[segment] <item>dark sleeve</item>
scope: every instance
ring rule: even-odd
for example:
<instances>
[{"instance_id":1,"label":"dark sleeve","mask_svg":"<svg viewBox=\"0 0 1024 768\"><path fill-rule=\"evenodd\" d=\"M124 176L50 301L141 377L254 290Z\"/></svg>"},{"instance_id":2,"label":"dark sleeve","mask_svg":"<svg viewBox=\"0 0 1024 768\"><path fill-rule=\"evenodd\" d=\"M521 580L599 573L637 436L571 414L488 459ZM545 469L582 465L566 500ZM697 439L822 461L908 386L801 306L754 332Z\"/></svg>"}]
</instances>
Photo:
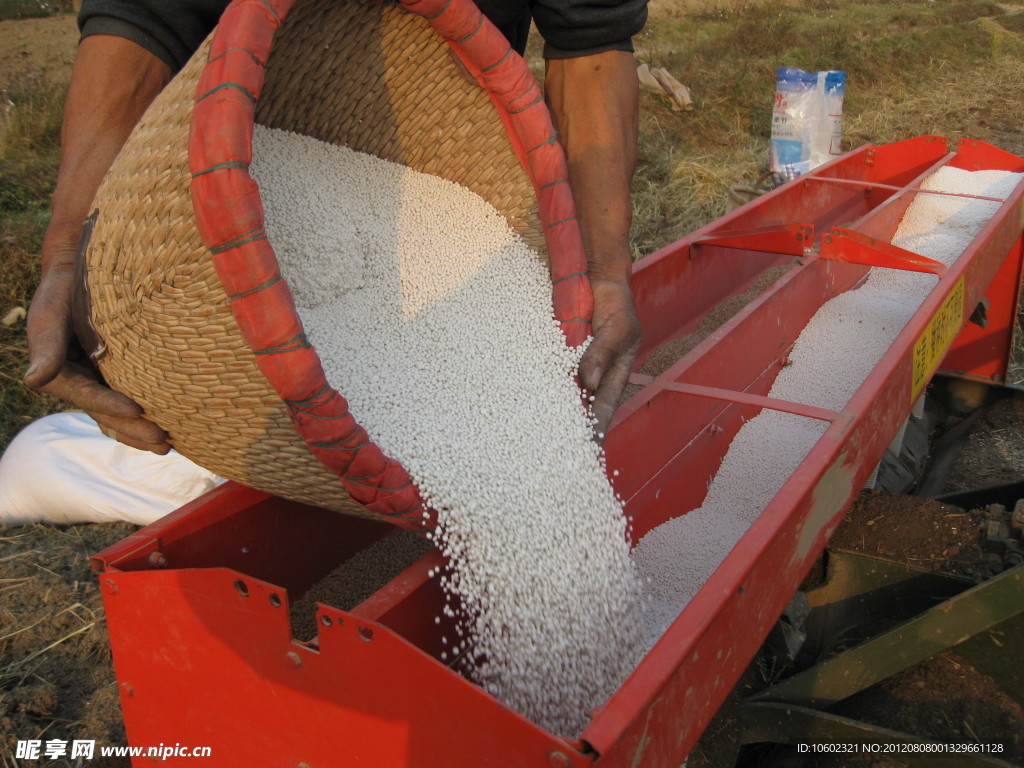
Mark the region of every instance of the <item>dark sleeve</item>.
<instances>
[{"instance_id":1,"label":"dark sleeve","mask_svg":"<svg viewBox=\"0 0 1024 768\"><path fill-rule=\"evenodd\" d=\"M632 37L642 29L647 20L647 0L532 0L533 19L545 41L544 58L570 58L595 54L610 50L633 51Z\"/></svg>"},{"instance_id":2,"label":"dark sleeve","mask_svg":"<svg viewBox=\"0 0 1024 768\"><path fill-rule=\"evenodd\" d=\"M82 37L99 34L119 36L135 42L156 55L175 72L181 69L216 24L229 0L84 0L78 16L78 24Z\"/></svg>"}]
</instances>

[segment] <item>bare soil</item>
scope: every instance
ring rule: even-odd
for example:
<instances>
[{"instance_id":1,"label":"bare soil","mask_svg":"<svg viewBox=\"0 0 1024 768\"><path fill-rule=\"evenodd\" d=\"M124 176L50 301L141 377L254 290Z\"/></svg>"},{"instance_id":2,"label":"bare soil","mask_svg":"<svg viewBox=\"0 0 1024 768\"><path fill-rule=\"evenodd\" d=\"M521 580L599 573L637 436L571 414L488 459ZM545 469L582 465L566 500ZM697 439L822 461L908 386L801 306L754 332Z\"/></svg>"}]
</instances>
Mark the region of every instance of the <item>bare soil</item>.
<instances>
[{"instance_id":1,"label":"bare soil","mask_svg":"<svg viewBox=\"0 0 1024 768\"><path fill-rule=\"evenodd\" d=\"M845 520L829 543L830 547L878 557L930 571L938 571L975 580L992 575L993 557L981 550L979 531L986 514L979 510L966 510L937 501L876 491L864 491L850 509Z\"/></svg>"},{"instance_id":2,"label":"bare soil","mask_svg":"<svg viewBox=\"0 0 1024 768\"><path fill-rule=\"evenodd\" d=\"M40 80L51 82L64 82L68 79L78 39L78 32L74 15L66 14L42 18L0 21L0 97L8 89L23 88L29 83ZM0 107L5 102L0 98Z\"/></svg>"},{"instance_id":3,"label":"bare soil","mask_svg":"<svg viewBox=\"0 0 1024 768\"><path fill-rule=\"evenodd\" d=\"M98 582L87 558L128 535L136 526L122 523L63 527L39 525L0 527L0 755L12 750L17 739L92 739L105 744L125 744L125 738ZM128 766L127 760L103 762L98 759L89 763L110 768ZM65 762L41 763L60 767Z\"/></svg>"},{"instance_id":4,"label":"bare soil","mask_svg":"<svg viewBox=\"0 0 1024 768\"><path fill-rule=\"evenodd\" d=\"M837 712L892 729L911 732L924 738L946 743L1002 745L1003 751L997 755L991 755L1015 765L1024 765L1024 709L998 687L996 681L974 668L966 659L951 651L933 657L896 675L844 702ZM861 761L861 766L873 761Z\"/></svg>"},{"instance_id":5,"label":"bare soil","mask_svg":"<svg viewBox=\"0 0 1024 768\"><path fill-rule=\"evenodd\" d=\"M963 451L954 465L944 491L950 493L985 486L1010 482L1024 478L1024 431L1020 428L1024 419L1024 391L1018 391L1010 395L997 398L983 412L973 428Z\"/></svg>"}]
</instances>

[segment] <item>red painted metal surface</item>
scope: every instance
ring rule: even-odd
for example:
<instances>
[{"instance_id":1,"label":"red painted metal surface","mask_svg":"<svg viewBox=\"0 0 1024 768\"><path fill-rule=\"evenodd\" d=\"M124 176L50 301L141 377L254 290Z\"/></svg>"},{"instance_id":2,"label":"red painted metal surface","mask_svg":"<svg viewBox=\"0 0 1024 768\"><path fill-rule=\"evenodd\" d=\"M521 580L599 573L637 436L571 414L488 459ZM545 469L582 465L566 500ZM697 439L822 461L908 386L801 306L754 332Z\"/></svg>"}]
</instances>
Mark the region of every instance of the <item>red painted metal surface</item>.
<instances>
[{"instance_id":1,"label":"red painted metal surface","mask_svg":"<svg viewBox=\"0 0 1024 768\"><path fill-rule=\"evenodd\" d=\"M842 227L836 227L829 233L823 236L819 254L821 258L858 264L923 272L940 275L946 271L946 266L940 262L898 247L886 241L877 239Z\"/></svg>"},{"instance_id":2,"label":"red painted metal surface","mask_svg":"<svg viewBox=\"0 0 1024 768\"><path fill-rule=\"evenodd\" d=\"M963 329L940 366L940 372L947 375L977 380L997 384L1007 384L1007 365L1013 346L1022 285L1024 257L1024 242L1018 238L983 297L987 302L984 325L970 323ZM967 307L968 314L974 311L974 307Z\"/></svg>"},{"instance_id":3,"label":"red painted metal surface","mask_svg":"<svg viewBox=\"0 0 1024 768\"><path fill-rule=\"evenodd\" d=\"M735 231L720 231L713 235L697 239L693 243L694 247L718 246L764 253L787 254L797 256L803 255L805 249L810 245L813 238L813 227L797 224L780 225L760 227L751 230Z\"/></svg>"},{"instance_id":4,"label":"red painted metal surface","mask_svg":"<svg viewBox=\"0 0 1024 768\"><path fill-rule=\"evenodd\" d=\"M556 738L506 708L440 662L442 634L454 632L447 620L434 624L444 602L436 579L427 579L428 570L442 562L436 551L421 559L369 599L348 612L318 605L319 636L311 644L293 640L289 623L290 602L339 564L395 529L387 524L345 517L229 483L96 556L130 744L210 746L217 768L266 765L350 766L423 765L547 765L550 758L565 766L589 764L579 745ZM153 550L165 554L166 567L153 570L148 556ZM514 754L493 754L494 744L516 745Z\"/></svg>"},{"instance_id":5,"label":"red painted metal surface","mask_svg":"<svg viewBox=\"0 0 1024 768\"><path fill-rule=\"evenodd\" d=\"M998 384L1007 384L1007 364L1013 345L1024 274L1024 242L1018 238L983 297L988 300L985 325L968 324L954 343L940 367L940 373ZM962 139L958 143L954 166L966 170L996 169L1017 172L1024 171L1024 160L984 142ZM972 312L975 307L969 306L966 311Z\"/></svg>"},{"instance_id":6,"label":"red painted metal surface","mask_svg":"<svg viewBox=\"0 0 1024 768\"><path fill-rule=\"evenodd\" d=\"M935 278L937 284L844 409L834 412L766 396L801 330L825 301L863 282L868 266L822 258L820 235L843 227L846 238L888 258L901 257L885 248L922 179L940 166L1024 170L1024 161L985 145L961 143L956 155L934 136L883 147L863 147L739 209L637 264L633 283L646 333L642 355L694 328L717 303L746 289L771 266L790 266L772 286L660 376L632 378L642 388L618 411L605 448L637 537L659 524L697 507L739 427L766 407L826 422L826 432L732 551L619 690L599 709L578 742L558 738L510 711L439 660L447 623L435 624L442 598L427 572L441 561L433 552L351 611L319 606L319 636L309 644L291 638L288 606L331 569L388 532L384 526L294 504L228 485L97 556L129 739L134 744L176 743L213 746L216 766L305 765L310 768L492 765L674 768L681 763L753 655L901 425L943 350L914 358L922 338L948 343L932 319L960 328L983 296L1009 303L1011 291L997 282L1019 278L1024 185L1020 185L955 263ZM1004 365L1005 327L999 344L956 341L952 355L966 354L974 365ZM774 240L767 244L750 240L758 230Z\"/></svg>"}]
</instances>

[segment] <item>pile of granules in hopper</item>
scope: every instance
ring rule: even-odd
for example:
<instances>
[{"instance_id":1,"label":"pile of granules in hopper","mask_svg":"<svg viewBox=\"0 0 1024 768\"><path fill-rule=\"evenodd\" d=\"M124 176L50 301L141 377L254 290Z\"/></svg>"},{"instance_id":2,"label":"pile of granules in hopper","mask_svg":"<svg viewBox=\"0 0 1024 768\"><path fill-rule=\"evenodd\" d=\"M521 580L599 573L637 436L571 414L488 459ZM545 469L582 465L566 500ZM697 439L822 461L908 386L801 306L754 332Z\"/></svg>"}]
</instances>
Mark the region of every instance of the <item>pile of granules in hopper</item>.
<instances>
[{"instance_id":1,"label":"pile of granules in hopper","mask_svg":"<svg viewBox=\"0 0 1024 768\"><path fill-rule=\"evenodd\" d=\"M552 316L550 279L544 265L514 234L494 208L463 187L373 157L297 135L256 126L251 172L260 184L267 229L307 331L331 382L348 400L352 412L384 452L404 464L440 523L436 543L450 559L450 567L437 576L468 617L444 642L465 673L512 708L558 734L574 737L585 725L588 711L604 702L635 665L640 638L640 591L629 556L625 517L604 472L602 456L591 438L591 423L572 378L582 350L568 348Z\"/></svg>"},{"instance_id":2,"label":"pile of granules in hopper","mask_svg":"<svg viewBox=\"0 0 1024 768\"><path fill-rule=\"evenodd\" d=\"M303 641L311 640L317 634L316 603L322 603L341 610L350 611L383 587L431 549L431 544L415 532L396 530L350 558L335 568L325 577L308 589L305 594L291 605L290 618L293 637Z\"/></svg>"},{"instance_id":3,"label":"pile of granules in hopper","mask_svg":"<svg viewBox=\"0 0 1024 768\"><path fill-rule=\"evenodd\" d=\"M645 648L650 648L695 595L805 457L826 428L826 422L766 410L740 428L700 508L649 531L632 553L645 588ZM841 411L935 285L937 278L930 274L874 267L860 288L846 292L823 305L802 332L769 394L773 397ZM919 193L908 208L892 243L950 266L999 208L1000 202ZM1009 196L1024 175L997 171L970 172L944 167L928 178L922 189L1004 199Z\"/></svg>"}]
</instances>

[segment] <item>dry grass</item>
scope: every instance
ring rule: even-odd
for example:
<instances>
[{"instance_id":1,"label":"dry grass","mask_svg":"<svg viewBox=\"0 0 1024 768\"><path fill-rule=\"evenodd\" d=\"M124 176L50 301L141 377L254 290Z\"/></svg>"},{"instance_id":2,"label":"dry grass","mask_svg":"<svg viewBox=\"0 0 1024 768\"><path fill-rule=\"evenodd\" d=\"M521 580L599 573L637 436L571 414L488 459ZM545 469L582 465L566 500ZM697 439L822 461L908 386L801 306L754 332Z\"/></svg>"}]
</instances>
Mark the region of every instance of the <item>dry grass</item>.
<instances>
[{"instance_id":1,"label":"dry grass","mask_svg":"<svg viewBox=\"0 0 1024 768\"><path fill-rule=\"evenodd\" d=\"M1021 76L1020 38L1014 33L1016 51L1008 46L991 56L984 67L963 70L948 62L936 68L927 89L911 89L905 84L875 90L875 109L862 109L849 115L845 125L845 134L853 146L862 142L885 143L915 135L936 134L957 138L964 137L988 141L998 141L1003 134L1024 128L1024 80Z\"/></svg>"},{"instance_id":2,"label":"dry grass","mask_svg":"<svg viewBox=\"0 0 1024 768\"><path fill-rule=\"evenodd\" d=\"M49 216L48 199L55 181L59 157L59 132L65 84L40 79L21 83L17 88L7 90L0 105L0 266L0 318L16 307L27 307L38 280L38 253ZM32 420L59 408L58 400L30 392L20 382L27 363L27 343L24 331L24 320L19 320L8 327L0 325L0 451L17 431Z\"/></svg>"},{"instance_id":3,"label":"dry grass","mask_svg":"<svg viewBox=\"0 0 1024 768\"><path fill-rule=\"evenodd\" d=\"M24 387L20 381L27 363L27 343L24 331L24 320L18 320L11 327L0 326L0 451L4 448L15 433L34 419L60 409L60 402L55 398L36 394ZM0 263L2 270L0 277L0 314L6 314L13 307L27 307L38 278L38 247L46 220L37 215L0 218Z\"/></svg>"},{"instance_id":4,"label":"dry grass","mask_svg":"<svg viewBox=\"0 0 1024 768\"><path fill-rule=\"evenodd\" d=\"M652 109L643 116L644 128L640 143L640 163L634 183L634 224L632 240L635 257L642 256L678 239L724 213L728 203L726 192L730 186L756 180L762 171L768 151L768 140L757 137L747 137L746 143L723 151L715 151L702 148L679 148L673 144L671 135L661 130L662 121L678 119L672 112L661 116L660 110Z\"/></svg>"},{"instance_id":5,"label":"dry grass","mask_svg":"<svg viewBox=\"0 0 1024 768\"><path fill-rule=\"evenodd\" d=\"M999 141L1024 126L1024 83L1019 72L1024 16L992 2L810 2L722 2L706 4L654 3L648 28L637 41L638 60L667 68L691 89L697 110L675 114L659 96L644 93L639 169L635 189L636 212L635 251L646 253L719 216L725 210L727 186L738 181L754 182L767 168L775 69L784 65L810 70L841 69L848 73L844 145L851 148L865 142L884 143L928 133Z\"/></svg>"},{"instance_id":6,"label":"dry grass","mask_svg":"<svg viewBox=\"0 0 1024 768\"><path fill-rule=\"evenodd\" d=\"M56 177L56 169L59 158L59 136L66 85L65 81L39 77L22 80L16 84L0 91L0 216L6 217L33 211L47 210L49 196Z\"/></svg>"}]
</instances>

